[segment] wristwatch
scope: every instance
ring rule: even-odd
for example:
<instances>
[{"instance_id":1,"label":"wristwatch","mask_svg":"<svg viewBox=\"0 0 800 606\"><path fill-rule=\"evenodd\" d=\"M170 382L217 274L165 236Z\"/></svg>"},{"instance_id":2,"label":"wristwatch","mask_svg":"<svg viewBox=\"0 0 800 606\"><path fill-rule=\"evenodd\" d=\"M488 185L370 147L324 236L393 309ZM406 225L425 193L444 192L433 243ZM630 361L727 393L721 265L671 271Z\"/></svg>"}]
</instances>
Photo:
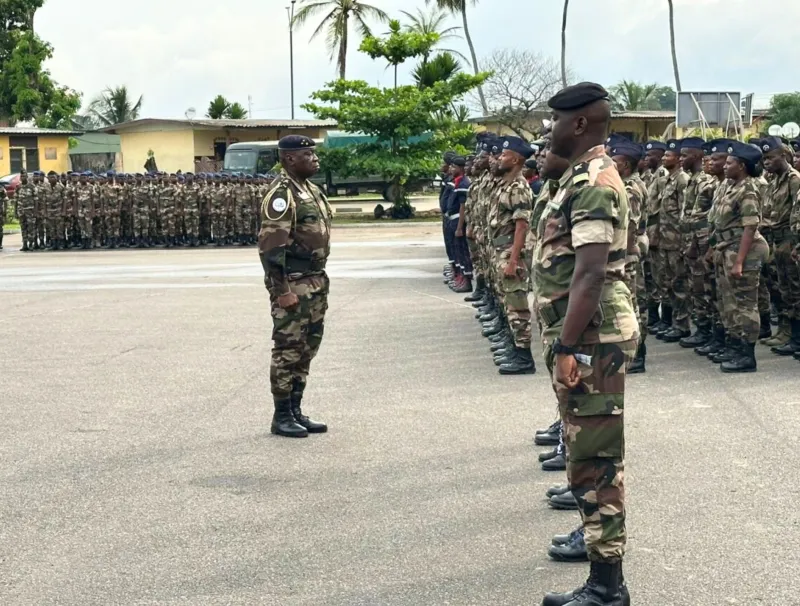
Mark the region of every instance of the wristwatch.
<instances>
[{"instance_id":1,"label":"wristwatch","mask_svg":"<svg viewBox=\"0 0 800 606\"><path fill-rule=\"evenodd\" d=\"M553 343L551 348L554 354L559 355L561 354L566 355L574 355L578 353L577 347L572 347L564 345L561 341L560 338L556 338Z\"/></svg>"}]
</instances>

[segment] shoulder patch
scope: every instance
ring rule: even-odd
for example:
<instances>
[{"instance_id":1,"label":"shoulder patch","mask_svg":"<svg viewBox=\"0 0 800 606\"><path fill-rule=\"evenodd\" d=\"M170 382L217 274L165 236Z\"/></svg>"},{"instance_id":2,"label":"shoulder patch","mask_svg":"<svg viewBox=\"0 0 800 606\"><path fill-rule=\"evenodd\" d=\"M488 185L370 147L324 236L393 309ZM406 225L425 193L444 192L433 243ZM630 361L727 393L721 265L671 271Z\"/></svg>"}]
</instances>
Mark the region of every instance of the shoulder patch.
<instances>
[{"instance_id":1,"label":"shoulder patch","mask_svg":"<svg viewBox=\"0 0 800 606\"><path fill-rule=\"evenodd\" d=\"M262 210L268 219L273 220L280 220L286 213L290 207L289 196L288 191L283 188L278 188L265 198L262 206Z\"/></svg>"}]
</instances>

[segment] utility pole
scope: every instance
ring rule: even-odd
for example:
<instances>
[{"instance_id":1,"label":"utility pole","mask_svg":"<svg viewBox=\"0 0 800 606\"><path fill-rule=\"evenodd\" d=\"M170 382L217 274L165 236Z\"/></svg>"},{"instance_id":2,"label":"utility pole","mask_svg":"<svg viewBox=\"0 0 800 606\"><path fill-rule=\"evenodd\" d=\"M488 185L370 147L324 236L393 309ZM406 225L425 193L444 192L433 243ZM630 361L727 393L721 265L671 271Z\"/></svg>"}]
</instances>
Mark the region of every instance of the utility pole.
<instances>
[{"instance_id":1,"label":"utility pole","mask_svg":"<svg viewBox=\"0 0 800 606\"><path fill-rule=\"evenodd\" d=\"M289 39L290 61L290 83L291 105L291 119L294 120L295 116L294 85L293 49L293 22L295 11L296 0L291 0L291 7L286 7L287 13L289 17Z\"/></svg>"},{"instance_id":2,"label":"utility pole","mask_svg":"<svg viewBox=\"0 0 800 606\"><path fill-rule=\"evenodd\" d=\"M253 118L252 111L252 96L248 94L248 116L249 118Z\"/></svg>"}]
</instances>

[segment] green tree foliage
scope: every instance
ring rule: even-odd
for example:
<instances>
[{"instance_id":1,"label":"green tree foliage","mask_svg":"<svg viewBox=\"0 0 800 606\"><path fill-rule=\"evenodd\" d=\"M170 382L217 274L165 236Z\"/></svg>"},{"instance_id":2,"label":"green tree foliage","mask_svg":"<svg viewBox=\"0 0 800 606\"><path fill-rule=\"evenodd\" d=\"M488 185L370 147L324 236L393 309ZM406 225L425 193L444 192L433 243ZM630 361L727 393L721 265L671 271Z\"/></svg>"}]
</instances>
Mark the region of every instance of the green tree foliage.
<instances>
[{"instance_id":1,"label":"green tree foliage","mask_svg":"<svg viewBox=\"0 0 800 606\"><path fill-rule=\"evenodd\" d=\"M301 26L317 14L327 12L312 34L312 40L324 31L326 35L326 43L332 60L335 56L340 79L344 79L346 75L346 62L350 30L350 21L353 21L359 34L363 37L372 35L366 20L370 18L383 22L389 21L389 17L383 10L358 0L300 0L304 4L293 18L292 26Z\"/></svg>"},{"instance_id":2,"label":"green tree foliage","mask_svg":"<svg viewBox=\"0 0 800 606\"><path fill-rule=\"evenodd\" d=\"M443 52L438 54L432 59L426 62L420 62L412 73L412 77L419 88L427 88L432 86L439 82L443 82L448 80L461 71L461 66L459 62L453 55L448 52Z\"/></svg>"},{"instance_id":3,"label":"green tree foliage","mask_svg":"<svg viewBox=\"0 0 800 606\"><path fill-rule=\"evenodd\" d=\"M439 39L439 34L434 32L422 33L414 31L402 31L399 20L391 20L389 24L389 32L386 38L367 36L363 41L359 50L374 59L383 58L394 68L394 83L397 87L397 67L411 57L427 56Z\"/></svg>"},{"instance_id":4,"label":"green tree foliage","mask_svg":"<svg viewBox=\"0 0 800 606\"><path fill-rule=\"evenodd\" d=\"M406 29L411 32L415 32L421 34L429 34L434 33L438 35L436 46L446 41L462 37L458 33L462 29L456 26L447 26L446 23L448 16L446 12L438 8L434 8L428 13L418 8L415 15L406 11L401 11L406 17L409 23L406 25ZM438 52L448 53L462 60L468 60L465 56L457 50L451 49L443 49L437 48ZM423 55L421 63L425 63L429 60L432 49Z\"/></svg>"},{"instance_id":5,"label":"green tree foliage","mask_svg":"<svg viewBox=\"0 0 800 606\"><path fill-rule=\"evenodd\" d=\"M667 111L675 111L677 106L677 95L675 89L670 86L659 86L655 94L656 98L658 99L659 109Z\"/></svg>"},{"instance_id":6,"label":"green tree foliage","mask_svg":"<svg viewBox=\"0 0 800 606\"><path fill-rule=\"evenodd\" d=\"M794 93L777 94L772 98L769 111L770 125L777 124L782 126L789 122L793 122L800 123L800 92L792 92Z\"/></svg>"},{"instance_id":7,"label":"green tree foliage","mask_svg":"<svg viewBox=\"0 0 800 606\"><path fill-rule=\"evenodd\" d=\"M661 86L655 83L645 84L633 81L623 80L611 88L612 104L613 109L619 111L625 110L630 111L655 110L675 110L676 104L676 92L671 86Z\"/></svg>"},{"instance_id":8,"label":"green tree foliage","mask_svg":"<svg viewBox=\"0 0 800 606\"><path fill-rule=\"evenodd\" d=\"M230 106L226 112L225 117L229 119L238 120L247 119L248 113L242 105L237 102L233 102Z\"/></svg>"},{"instance_id":9,"label":"green tree foliage","mask_svg":"<svg viewBox=\"0 0 800 606\"><path fill-rule=\"evenodd\" d=\"M88 108L89 113L103 126L109 126L138 119L143 101L142 95L134 102L126 86L108 87L99 95L92 100Z\"/></svg>"},{"instance_id":10,"label":"green tree foliage","mask_svg":"<svg viewBox=\"0 0 800 606\"><path fill-rule=\"evenodd\" d=\"M205 116L210 119L221 119L225 117L227 112L231 105L231 103L222 95L218 95L210 102Z\"/></svg>"},{"instance_id":11,"label":"green tree foliage","mask_svg":"<svg viewBox=\"0 0 800 606\"><path fill-rule=\"evenodd\" d=\"M0 3L0 118L11 124L21 121L34 121L42 127L67 128L71 125L70 119L80 107L80 95L67 87L59 85L43 67L44 62L53 56L53 48L32 32L33 17L36 10L42 6L44 0L5 0Z\"/></svg>"}]
</instances>

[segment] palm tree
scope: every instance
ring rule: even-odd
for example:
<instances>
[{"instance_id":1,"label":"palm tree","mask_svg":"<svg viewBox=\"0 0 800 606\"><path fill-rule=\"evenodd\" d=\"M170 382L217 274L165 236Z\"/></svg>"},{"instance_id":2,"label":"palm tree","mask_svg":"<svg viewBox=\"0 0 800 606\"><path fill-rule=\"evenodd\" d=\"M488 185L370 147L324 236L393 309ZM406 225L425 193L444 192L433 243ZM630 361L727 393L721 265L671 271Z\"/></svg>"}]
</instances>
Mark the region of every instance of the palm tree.
<instances>
[{"instance_id":1,"label":"palm tree","mask_svg":"<svg viewBox=\"0 0 800 606\"><path fill-rule=\"evenodd\" d=\"M444 27L444 23L447 18L447 14L440 9L434 9L428 15L422 9L417 9L417 13L413 14L406 11L401 11L408 19L410 23L406 26L406 30L422 34L428 34L433 33L438 34L439 38L438 43L455 38L461 38L457 32L462 29L456 26ZM448 53L464 60L467 60L465 56L457 50L451 49L439 49L441 52ZM423 56L423 63L427 63L430 57L431 50Z\"/></svg>"},{"instance_id":2,"label":"palm tree","mask_svg":"<svg viewBox=\"0 0 800 606\"><path fill-rule=\"evenodd\" d=\"M476 75L480 72L476 53L472 39L469 31L466 8L468 1L475 5L479 0L425 0L427 4L434 1L439 8L448 11L453 14L459 14L462 18L464 36L469 47L474 71ZM482 85L479 85L477 89L484 116L488 115L488 106L485 97Z\"/></svg>"},{"instance_id":3,"label":"palm tree","mask_svg":"<svg viewBox=\"0 0 800 606\"><path fill-rule=\"evenodd\" d=\"M247 118L248 113L242 105L238 102L234 102L234 103L230 105L225 114L226 118L234 120L242 120Z\"/></svg>"},{"instance_id":4,"label":"palm tree","mask_svg":"<svg viewBox=\"0 0 800 606\"><path fill-rule=\"evenodd\" d=\"M673 0L668 0L669 14L670 36L672 60L677 92L681 92L682 88L681 87L676 48L675 39L674 16Z\"/></svg>"},{"instance_id":5,"label":"palm tree","mask_svg":"<svg viewBox=\"0 0 800 606\"><path fill-rule=\"evenodd\" d=\"M429 61L421 61L413 71L412 76L418 88L429 88L438 82L443 82L449 80L452 76L461 71L461 65L453 55L448 52L444 52L437 55Z\"/></svg>"},{"instance_id":6,"label":"palm tree","mask_svg":"<svg viewBox=\"0 0 800 606\"><path fill-rule=\"evenodd\" d=\"M567 87L566 58L566 31L568 14L569 0L564 0L562 20L561 43L561 64L562 86Z\"/></svg>"},{"instance_id":7,"label":"palm tree","mask_svg":"<svg viewBox=\"0 0 800 606\"><path fill-rule=\"evenodd\" d=\"M127 87L123 85L115 88L107 87L105 91L91 101L88 107L88 111L102 126L109 126L137 119L140 112L143 100L142 96L134 103L129 95Z\"/></svg>"},{"instance_id":8,"label":"palm tree","mask_svg":"<svg viewBox=\"0 0 800 606\"><path fill-rule=\"evenodd\" d=\"M348 46L349 23L352 18L355 22L358 32L362 37L370 35L370 29L365 20L370 17L386 23L389 19L388 15L382 10L374 6L364 3L360 0L300 0L307 3L297 12L292 21L292 27L296 25L301 26L318 13L330 10L311 35L312 40L326 29L326 42L332 60L335 56L340 79L344 79L346 74L346 62Z\"/></svg>"},{"instance_id":9,"label":"palm tree","mask_svg":"<svg viewBox=\"0 0 800 606\"><path fill-rule=\"evenodd\" d=\"M221 119L225 117L231 105L229 101L222 95L217 95L210 103L206 115L207 118L214 119Z\"/></svg>"},{"instance_id":10,"label":"palm tree","mask_svg":"<svg viewBox=\"0 0 800 606\"><path fill-rule=\"evenodd\" d=\"M660 88L656 83L645 85L636 82L623 80L611 89L613 99L612 103L614 110L626 110L630 111L658 109L660 105L658 95Z\"/></svg>"}]
</instances>

